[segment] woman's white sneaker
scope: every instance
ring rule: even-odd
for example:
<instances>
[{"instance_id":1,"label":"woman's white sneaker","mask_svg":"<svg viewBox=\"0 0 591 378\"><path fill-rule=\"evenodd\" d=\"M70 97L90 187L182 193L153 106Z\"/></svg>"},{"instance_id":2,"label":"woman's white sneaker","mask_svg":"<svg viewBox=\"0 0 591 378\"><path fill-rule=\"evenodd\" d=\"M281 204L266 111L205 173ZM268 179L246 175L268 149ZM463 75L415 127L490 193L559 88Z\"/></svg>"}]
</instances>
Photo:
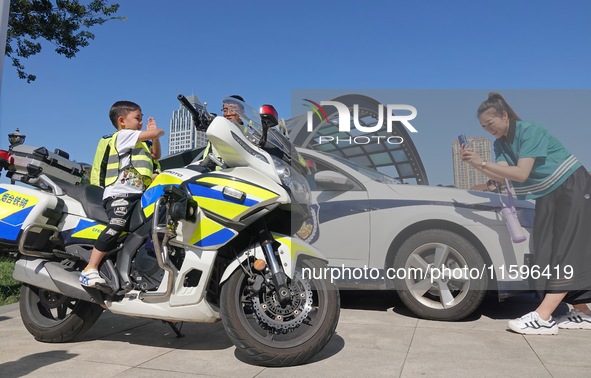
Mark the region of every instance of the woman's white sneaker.
<instances>
[{"instance_id":1,"label":"woman's white sneaker","mask_svg":"<svg viewBox=\"0 0 591 378\"><path fill-rule=\"evenodd\" d=\"M510 330L520 334L539 335L554 335L558 333L558 326L552 317L547 321L541 319L538 313L533 311L519 318L509 321L507 326Z\"/></svg>"},{"instance_id":2,"label":"woman's white sneaker","mask_svg":"<svg viewBox=\"0 0 591 378\"><path fill-rule=\"evenodd\" d=\"M586 314L583 312L573 308L570 312L564 315L556 317L556 322L559 328L564 329L591 329L591 315Z\"/></svg>"}]
</instances>

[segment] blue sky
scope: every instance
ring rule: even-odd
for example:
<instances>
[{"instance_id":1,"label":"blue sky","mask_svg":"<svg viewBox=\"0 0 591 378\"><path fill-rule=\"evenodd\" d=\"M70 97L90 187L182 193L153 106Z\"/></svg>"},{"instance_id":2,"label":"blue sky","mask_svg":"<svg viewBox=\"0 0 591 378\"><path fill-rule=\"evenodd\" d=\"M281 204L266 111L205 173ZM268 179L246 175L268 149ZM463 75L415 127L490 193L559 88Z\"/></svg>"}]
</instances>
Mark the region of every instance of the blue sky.
<instances>
[{"instance_id":1,"label":"blue sky","mask_svg":"<svg viewBox=\"0 0 591 378\"><path fill-rule=\"evenodd\" d=\"M450 100L445 91L471 90L475 98L461 106L440 106L445 109L457 109L451 114L443 112L440 119L417 117L419 134L413 138L423 159L431 184L452 184L451 141L461 132L474 136L485 136L474 115L477 106L491 90L510 93L507 98L522 118L533 119L548 127L590 170L591 160L588 108L591 100L591 1L368 1L228 2L171 0L163 1L121 0L120 15L127 17L127 21L111 21L92 30L97 37L72 60L59 56L46 44L42 53L25 61L27 70L37 75L37 80L31 84L17 78L14 68L5 60L0 100L0 147L7 147L6 135L18 127L27 137L26 144L65 149L75 160L91 162L98 138L114 130L108 119L108 109L115 100L128 99L141 104L145 116L154 116L160 127L168 130L171 113L180 106L176 98L179 93L194 94L216 111L223 96L239 93L255 106L265 103L274 104L283 118L293 117L292 90L395 91L443 91L442 104Z\"/></svg>"}]
</instances>

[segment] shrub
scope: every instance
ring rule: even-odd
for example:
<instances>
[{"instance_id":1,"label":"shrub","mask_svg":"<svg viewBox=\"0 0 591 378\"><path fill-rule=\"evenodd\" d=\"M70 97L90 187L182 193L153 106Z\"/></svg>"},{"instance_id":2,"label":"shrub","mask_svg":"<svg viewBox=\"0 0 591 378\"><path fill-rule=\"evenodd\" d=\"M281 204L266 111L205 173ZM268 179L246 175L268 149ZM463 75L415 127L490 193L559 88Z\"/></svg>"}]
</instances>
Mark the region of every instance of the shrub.
<instances>
[{"instance_id":1,"label":"shrub","mask_svg":"<svg viewBox=\"0 0 591 378\"><path fill-rule=\"evenodd\" d=\"M8 257L0 256L0 305L4 305L18 302L19 298L19 292L21 284L20 282L12 278L13 271L15 262L14 259Z\"/></svg>"}]
</instances>

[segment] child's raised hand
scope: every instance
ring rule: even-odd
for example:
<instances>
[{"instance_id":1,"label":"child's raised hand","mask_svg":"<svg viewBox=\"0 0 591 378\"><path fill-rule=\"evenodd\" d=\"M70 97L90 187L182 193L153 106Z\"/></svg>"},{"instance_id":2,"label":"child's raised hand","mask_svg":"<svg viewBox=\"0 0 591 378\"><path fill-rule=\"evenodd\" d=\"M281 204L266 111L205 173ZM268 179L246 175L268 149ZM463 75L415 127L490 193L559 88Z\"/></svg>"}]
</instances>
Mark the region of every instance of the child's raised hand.
<instances>
[{"instance_id":1,"label":"child's raised hand","mask_svg":"<svg viewBox=\"0 0 591 378\"><path fill-rule=\"evenodd\" d=\"M148 130L152 130L157 128L157 126L156 122L153 117L149 117L148 120L148 122L146 128Z\"/></svg>"}]
</instances>

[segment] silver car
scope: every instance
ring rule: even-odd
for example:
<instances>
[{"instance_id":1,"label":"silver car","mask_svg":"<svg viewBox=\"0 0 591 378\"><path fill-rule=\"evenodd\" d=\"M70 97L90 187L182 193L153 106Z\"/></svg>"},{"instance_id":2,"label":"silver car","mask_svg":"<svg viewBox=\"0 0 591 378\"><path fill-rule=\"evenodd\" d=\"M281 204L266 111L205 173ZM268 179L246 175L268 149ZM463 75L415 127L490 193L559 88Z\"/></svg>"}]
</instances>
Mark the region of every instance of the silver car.
<instances>
[{"instance_id":1,"label":"silver car","mask_svg":"<svg viewBox=\"0 0 591 378\"><path fill-rule=\"evenodd\" d=\"M454 188L404 184L377 171L359 166L337 156L306 149L298 149L315 171L310 180L313 196L317 203L314 222L317 226L311 227L302 235L329 258L330 270L322 274L337 282L341 289L395 289L406 306L419 317L440 320L459 320L471 314L481 303L487 290L493 290L503 297L509 292L528 289L528 281L534 270L528 265L530 234L533 223L534 205L532 201L516 201L517 215L527 237L525 242L514 244L501 214L502 202L507 203L507 197L495 193L463 190Z\"/></svg>"}]
</instances>

